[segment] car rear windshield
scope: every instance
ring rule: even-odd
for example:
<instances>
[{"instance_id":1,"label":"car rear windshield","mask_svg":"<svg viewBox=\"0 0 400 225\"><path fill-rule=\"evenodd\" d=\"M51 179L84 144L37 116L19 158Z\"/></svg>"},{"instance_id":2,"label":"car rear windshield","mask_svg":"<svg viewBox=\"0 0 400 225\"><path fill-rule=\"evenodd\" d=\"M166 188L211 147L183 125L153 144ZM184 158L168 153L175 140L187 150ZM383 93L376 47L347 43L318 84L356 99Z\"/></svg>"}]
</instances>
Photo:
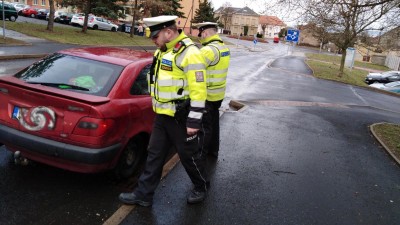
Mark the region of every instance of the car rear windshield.
<instances>
[{"instance_id":1,"label":"car rear windshield","mask_svg":"<svg viewBox=\"0 0 400 225\"><path fill-rule=\"evenodd\" d=\"M88 59L64 54L55 53L33 64L13 76L30 83L45 85L76 92L85 93L98 96L107 96L118 78L123 68L122 66ZM74 87L82 87L80 88L72 88Z\"/></svg>"}]
</instances>

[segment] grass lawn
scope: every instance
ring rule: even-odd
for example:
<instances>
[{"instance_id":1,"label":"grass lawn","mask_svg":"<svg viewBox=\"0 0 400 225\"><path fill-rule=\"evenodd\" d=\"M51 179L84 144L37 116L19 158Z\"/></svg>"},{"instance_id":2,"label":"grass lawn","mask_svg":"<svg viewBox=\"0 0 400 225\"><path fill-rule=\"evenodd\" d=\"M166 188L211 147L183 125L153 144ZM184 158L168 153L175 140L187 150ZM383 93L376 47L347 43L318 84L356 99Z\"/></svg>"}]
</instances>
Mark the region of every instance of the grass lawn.
<instances>
[{"instance_id":1,"label":"grass lawn","mask_svg":"<svg viewBox=\"0 0 400 225\"><path fill-rule=\"evenodd\" d=\"M396 158L400 160L400 125L398 124L380 123L382 124L377 124L374 126L374 130L376 134L385 144Z\"/></svg>"},{"instance_id":2,"label":"grass lawn","mask_svg":"<svg viewBox=\"0 0 400 225\"><path fill-rule=\"evenodd\" d=\"M328 62L338 65L340 65L341 56L332 55L320 54L310 53L306 53L307 58L317 60ZM369 69L371 69L385 71L391 70L388 67L380 65L374 64L367 62L354 61L354 66Z\"/></svg>"},{"instance_id":3,"label":"grass lawn","mask_svg":"<svg viewBox=\"0 0 400 225\"><path fill-rule=\"evenodd\" d=\"M135 36L131 38L129 33L92 30L88 30L87 33L82 33L81 28L69 27L62 27L54 26L53 32L46 31L47 25L27 23L19 23L6 21L6 29L13 30L27 35L45 39L61 43L75 44L82 45L92 45L115 46L130 46L134 45L149 46L155 46L149 38L139 36Z\"/></svg>"},{"instance_id":4,"label":"grass lawn","mask_svg":"<svg viewBox=\"0 0 400 225\"><path fill-rule=\"evenodd\" d=\"M339 70L339 65L318 61L308 60L306 61L309 66L314 72L314 76L320 78L329 80L333 80L341 82L359 86L365 86L363 87L369 86L363 82L368 72L364 70L352 69L353 70L347 69L345 69L344 75L341 77L338 76Z\"/></svg>"}]
</instances>

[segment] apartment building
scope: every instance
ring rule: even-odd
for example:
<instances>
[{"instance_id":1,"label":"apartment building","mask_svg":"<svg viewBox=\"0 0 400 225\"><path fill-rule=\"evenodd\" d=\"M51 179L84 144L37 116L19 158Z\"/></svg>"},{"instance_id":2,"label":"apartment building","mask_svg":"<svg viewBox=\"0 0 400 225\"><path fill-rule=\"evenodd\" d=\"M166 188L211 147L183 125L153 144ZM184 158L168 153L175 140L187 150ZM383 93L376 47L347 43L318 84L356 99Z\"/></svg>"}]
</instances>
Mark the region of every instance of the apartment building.
<instances>
[{"instance_id":1,"label":"apartment building","mask_svg":"<svg viewBox=\"0 0 400 225\"><path fill-rule=\"evenodd\" d=\"M226 30L232 35L245 35L252 36L257 34L260 15L255 12L247 6L243 8L225 7L221 7L215 11L215 16L219 18L219 22L224 25L224 30Z\"/></svg>"}]
</instances>

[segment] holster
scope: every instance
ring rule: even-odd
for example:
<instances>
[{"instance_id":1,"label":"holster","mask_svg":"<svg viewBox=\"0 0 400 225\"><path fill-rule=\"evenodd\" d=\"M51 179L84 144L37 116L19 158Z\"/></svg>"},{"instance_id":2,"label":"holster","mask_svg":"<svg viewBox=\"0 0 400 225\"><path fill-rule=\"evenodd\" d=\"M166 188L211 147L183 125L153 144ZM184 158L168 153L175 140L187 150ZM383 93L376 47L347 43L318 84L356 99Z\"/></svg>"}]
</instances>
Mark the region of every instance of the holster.
<instances>
[{"instance_id":1,"label":"holster","mask_svg":"<svg viewBox=\"0 0 400 225\"><path fill-rule=\"evenodd\" d=\"M175 101L175 105L176 109L174 116L177 121L181 123L186 123L187 118L190 110L190 99L186 99L186 100Z\"/></svg>"}]
</instances>

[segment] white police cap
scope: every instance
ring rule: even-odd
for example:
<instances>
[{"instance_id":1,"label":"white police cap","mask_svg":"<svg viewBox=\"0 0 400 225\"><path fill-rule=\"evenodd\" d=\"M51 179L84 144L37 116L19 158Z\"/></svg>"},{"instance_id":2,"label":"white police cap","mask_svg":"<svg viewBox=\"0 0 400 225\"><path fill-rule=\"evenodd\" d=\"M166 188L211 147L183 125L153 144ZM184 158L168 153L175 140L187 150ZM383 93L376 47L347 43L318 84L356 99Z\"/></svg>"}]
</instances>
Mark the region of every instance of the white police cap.
<instances>
[{"instance_id":1,"label":"white police cap","mask_svg":"<svg viewBox=\"0 0 400 225\"><path fill-rule=\"evenodd\" d=\"M199 29L198 37L201 37L201 33L205 30L209 28L217 28L217 23L213 22L201 22L203 23L198 23L193 25L193 27Z\"/></svg>"},{"instance_id":2,"label":"white police cap","mask_svg":"<svg viewBox=\"0 0 400 225\"><path fill-rule=\"evenodd\" d=\"M197 23L193 25L193 26L201 31L208 28L213 27L213 28L217 28L217 26L218 24L214 22L204 22L200 23Z\"/></svg>"},{"instance_id":3,"label":"white police cap","mask_svg":"<svg viewBox=\"0 0 400 225\"><path fill-rule=\"evenodd\" d=\"M144 18L143 21L149 28L151 32L150 37L153 37L159 33L162 29L170 26L175 24L175 20L179 17L171 15L164 15L162 16L152 17L148 18Z\"/></svg>"}]
</instances>

